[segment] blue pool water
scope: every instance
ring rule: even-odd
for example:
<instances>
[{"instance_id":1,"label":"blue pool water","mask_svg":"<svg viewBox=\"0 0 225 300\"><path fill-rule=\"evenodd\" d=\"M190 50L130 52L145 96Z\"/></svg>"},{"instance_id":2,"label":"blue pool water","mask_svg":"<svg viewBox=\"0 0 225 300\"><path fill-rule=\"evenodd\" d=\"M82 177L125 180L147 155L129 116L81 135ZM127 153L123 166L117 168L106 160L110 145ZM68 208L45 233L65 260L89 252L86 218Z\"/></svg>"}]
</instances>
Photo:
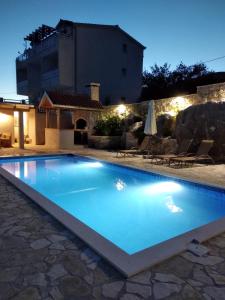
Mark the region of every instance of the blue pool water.
<instances>
[{"instance_id":1,"label":"blue pool water","mask_svg":"<svg viewBox=\"0 0 225 300\"><path fill-rule=\"evenodd\" d=\"M140 171L133 169L81 157L65 156L18 158L0 160L0 166L45 196L50 200L84 223L129 254L133 254L149 247L225 216L225 195L223 190L209 188L168 177Z\"/></svg>"}]
</instances>

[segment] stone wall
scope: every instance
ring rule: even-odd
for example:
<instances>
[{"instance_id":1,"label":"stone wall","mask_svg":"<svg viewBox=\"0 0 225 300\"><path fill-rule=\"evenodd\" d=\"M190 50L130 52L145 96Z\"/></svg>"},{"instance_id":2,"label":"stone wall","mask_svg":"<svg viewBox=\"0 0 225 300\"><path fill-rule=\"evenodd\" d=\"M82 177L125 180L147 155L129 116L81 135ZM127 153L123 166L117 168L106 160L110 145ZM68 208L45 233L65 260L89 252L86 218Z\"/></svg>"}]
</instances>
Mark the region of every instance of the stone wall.
<instances>
[{"instance_id":1,"label":"stone wall","mask_svg":"<svg viewBox=\"0 0 225 300\"><path fill-rule=\"evenodd\" d=\"M225 82L223 83L214 84L203 86L197 87L197 94L183 95L179 97L175 97L160 99L155 99L155 110L157 116L167 113L175 115L175 110L180 111L192 105L197 105L203 103L210 102L208 101L214 102L225 101ZM144 117L147 113L148 101L142 101L144 102L130 104L126 104L127 112L133 114L131 113ZM116 113L117 105L113 105L105 107L104 113Z\"/></svg>"}]
</instances>

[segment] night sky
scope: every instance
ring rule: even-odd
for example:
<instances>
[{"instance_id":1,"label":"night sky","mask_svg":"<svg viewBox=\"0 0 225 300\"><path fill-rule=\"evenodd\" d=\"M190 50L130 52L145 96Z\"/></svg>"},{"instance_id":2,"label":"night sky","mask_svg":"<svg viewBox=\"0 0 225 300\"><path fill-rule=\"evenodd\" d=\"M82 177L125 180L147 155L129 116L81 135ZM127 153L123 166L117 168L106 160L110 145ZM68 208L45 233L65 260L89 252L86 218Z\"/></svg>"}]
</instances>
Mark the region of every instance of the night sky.
<instances>
[{"instance_id":1,"label":"night sky","mask_svg":"<svg viewBox=\"0 0 225 300\"><path fill-rule=\"evenodd\" d=\"M42 24L55 26L60 18L78 22L96 23L103 24L118 25L147 47L144 54L144 69L149 69L149 67L156 63L161 65L168 61L172 69L181 61L188 65L198 62L204 62L219 57L225 56L225 0L138 0L63 0L0 0L0 34L1 38L0 49L0 96L7 98L16 98L21 99L21 96L16 96L16 82L15 59L19 52L23 52L24 48L24 43L23 38ZM217 71L225 71L225 57L222 59L207 63L208 68Z\"/></svg>"}]
</instances>

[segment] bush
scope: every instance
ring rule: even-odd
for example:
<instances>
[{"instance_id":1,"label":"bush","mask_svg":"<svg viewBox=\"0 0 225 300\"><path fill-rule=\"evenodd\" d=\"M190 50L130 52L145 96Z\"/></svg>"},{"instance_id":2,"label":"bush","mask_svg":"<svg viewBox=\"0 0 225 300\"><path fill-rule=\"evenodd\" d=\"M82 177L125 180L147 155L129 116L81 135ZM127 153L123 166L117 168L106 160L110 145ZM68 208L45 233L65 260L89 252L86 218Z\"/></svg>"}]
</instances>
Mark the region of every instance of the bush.
<instances>
[{"instance_id":1,"label":"bush","mask_svg":"<svg viewBox=\"0 0 225 300\"><path fill-rule=\"evenodd\" d=\"M101 119L97 120L96 124L94 128L94 133L95 135L104 136L115 136L122 135L123 127L123 121L118 117L120 116L112 115L114 116L109 115L107 116L106 116Z\"/></svg>"}]
</instances>

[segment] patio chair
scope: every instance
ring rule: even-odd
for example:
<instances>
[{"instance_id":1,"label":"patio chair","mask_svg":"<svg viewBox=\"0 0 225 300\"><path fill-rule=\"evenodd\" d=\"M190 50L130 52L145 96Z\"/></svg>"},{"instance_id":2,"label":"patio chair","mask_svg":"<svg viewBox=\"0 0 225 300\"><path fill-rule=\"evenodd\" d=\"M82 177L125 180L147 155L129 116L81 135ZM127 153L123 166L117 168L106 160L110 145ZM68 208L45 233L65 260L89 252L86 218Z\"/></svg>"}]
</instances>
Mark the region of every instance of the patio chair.
<instances>
[{"instance_id":1,"label":"patio chair","mask_svg":"<svg viewBox=\"0 0 225 300\"><path fill-rule=\"evenodd\" d=\"M142 142L139 147L132 147L131 149L123 150L118 150L117 153L116 157L131 157L137 155L139 155L147 153L149 149L148 149L150 145L149 144L149 136L145 136Z\"/></svg>"},{"instance_id":2,"label":"patio chair","mask_svg":"<svg viewBox=\"0 0 225 300\"><path fill-rule=\"evenodd\" d=\"M170 160L174 158L183 156L187 156L189 154L187 154L193 141L193 139L184 139L177 148L176 152L174 153L175 152L159 155L153 155L152 158L151 162L154 163L159 161L163 163L170 163Z\"/></svg>"},{"instance_id":3,"label":"patio chair","mask_svg":"<svg viewBox=\"0 0 225 300\"><path fill-rule=\"evenodd\" d=\"M212 140L202 140L198 149L195 155L191 154L188 155L190 156L186 156L173 158L169 161L172 163L174 163L181 167L189 165L193 165L194 163L209 162L214 163L214 162L213 158L209 155L209 151L210 151L214 143L214 141Z\"/></svg>"},{"instance_id":4,"label":"patio chair","mask_svg":"<svg viewBox=\"0 0 225 300\"><path fill-rule=\"evenodd\" d=\"M2 133L0 137L0 145L3 147L11 147L11 134L9 133Z\"/></svg>"}]
</instances>

